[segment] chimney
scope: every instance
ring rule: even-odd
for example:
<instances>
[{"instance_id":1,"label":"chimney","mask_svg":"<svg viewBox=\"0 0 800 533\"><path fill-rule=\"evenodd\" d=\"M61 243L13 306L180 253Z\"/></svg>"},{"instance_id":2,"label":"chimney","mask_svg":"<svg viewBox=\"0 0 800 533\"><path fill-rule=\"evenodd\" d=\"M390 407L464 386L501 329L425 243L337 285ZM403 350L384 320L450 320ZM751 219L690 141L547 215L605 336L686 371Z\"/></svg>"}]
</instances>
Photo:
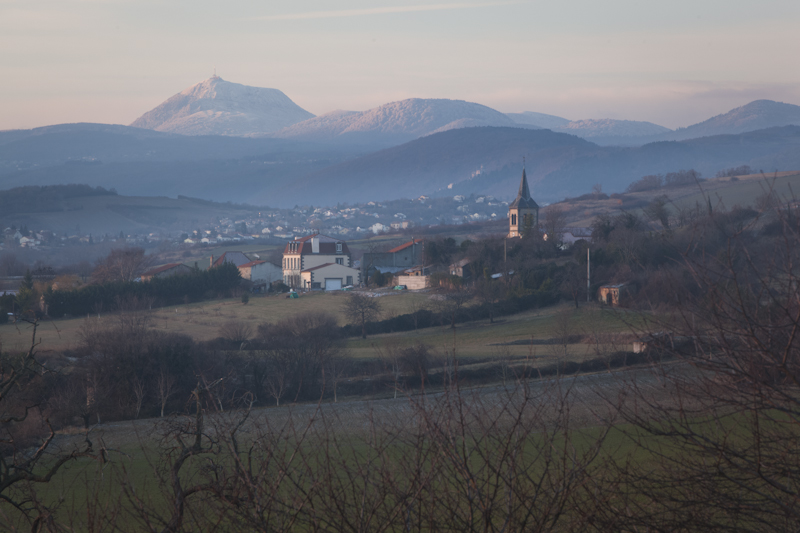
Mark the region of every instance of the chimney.
<instances>
[{"instance_id":1,"label":"chimney","mask_svg":"<svg viewBox=\"0 0 800 533\"><path fill-rule=\"evenodd\" d=\"M212 254L210 258L210 263L209 268L213 267L214 260L214 256Z\"/></svg>"}]
</instances>

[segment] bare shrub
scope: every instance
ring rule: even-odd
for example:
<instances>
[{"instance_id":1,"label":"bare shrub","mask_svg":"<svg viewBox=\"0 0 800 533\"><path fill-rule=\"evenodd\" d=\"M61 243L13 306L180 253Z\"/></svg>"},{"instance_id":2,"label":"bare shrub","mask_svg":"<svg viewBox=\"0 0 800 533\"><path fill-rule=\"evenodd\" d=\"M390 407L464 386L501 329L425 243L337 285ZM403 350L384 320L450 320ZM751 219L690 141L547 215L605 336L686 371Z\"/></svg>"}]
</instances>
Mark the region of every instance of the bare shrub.
<instances>
[{"instance_id":1,"label":"bare shrub","mask_svg":"<svg viewBox=\"0 0 800 533\"><path fill-rule=\"evenodd\" d=\"M219 329L219 336L229 342L239 344L249 341L253 336L253 328L248 324L242 321L232 320L222 325Z\"/></svg>"},{"instance_id":2,"label":"bare shrub","mask_svg":"<svg viewBox=\"0 0 800 533\"><path fill-rule=\"evenodd\" d=\"M348 296L343 306L342 310L349 320L356 324L361 326L362 332L362 338L366 338L366 323L379 319L382 308L378 299L358 292L351 292Z\"/></svg>"}]
</instances>

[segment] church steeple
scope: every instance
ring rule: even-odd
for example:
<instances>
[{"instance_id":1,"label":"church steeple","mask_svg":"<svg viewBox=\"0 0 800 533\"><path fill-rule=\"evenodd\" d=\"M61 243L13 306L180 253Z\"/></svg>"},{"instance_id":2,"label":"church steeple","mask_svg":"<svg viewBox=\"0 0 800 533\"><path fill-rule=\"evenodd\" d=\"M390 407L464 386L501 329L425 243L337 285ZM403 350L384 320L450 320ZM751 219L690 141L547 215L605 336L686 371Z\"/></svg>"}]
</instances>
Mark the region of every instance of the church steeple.
<instances>
[{"instance_id":1,"label":"church steeple","mask_svg":"<svg viewBox=\"0 0 800 533\"><path fill-rule=\"evenodd\" d=\"M526 174L525 168L523 166L523 171L519 190L518 194L518 198L529 200L531 199Z\"/></svg>"},{"instance_id":2,"label":"church steeple","mask_svg":"<svg viewBox=\"0 0 800 533\"><path fill-rule=\"evenodd\" d=\"M538 226L538 216L539 206L531 197L525 169L524 165L519 189L517 197L509 206L509 232L508 237L520 237L526 228L532 228Z\"/></svg>"}]
</instances>

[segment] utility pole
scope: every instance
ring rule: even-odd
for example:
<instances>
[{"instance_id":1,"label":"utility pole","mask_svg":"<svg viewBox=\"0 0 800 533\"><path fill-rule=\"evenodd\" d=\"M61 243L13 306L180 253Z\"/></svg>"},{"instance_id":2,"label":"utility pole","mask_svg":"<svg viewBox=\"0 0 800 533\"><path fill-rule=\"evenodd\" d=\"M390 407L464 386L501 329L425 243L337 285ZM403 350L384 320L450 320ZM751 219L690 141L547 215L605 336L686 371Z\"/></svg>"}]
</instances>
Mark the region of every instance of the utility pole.
<instances>
[{"instance_id":1,"label":"utility pole","mask_svg":"<svg viewBox=\"0 0 800 533\"><path fill-rule=\"evenodd\" d=\"M587 303L591 302L590 301L590 249L587 245Z\"/></svg>"}]
</instances>

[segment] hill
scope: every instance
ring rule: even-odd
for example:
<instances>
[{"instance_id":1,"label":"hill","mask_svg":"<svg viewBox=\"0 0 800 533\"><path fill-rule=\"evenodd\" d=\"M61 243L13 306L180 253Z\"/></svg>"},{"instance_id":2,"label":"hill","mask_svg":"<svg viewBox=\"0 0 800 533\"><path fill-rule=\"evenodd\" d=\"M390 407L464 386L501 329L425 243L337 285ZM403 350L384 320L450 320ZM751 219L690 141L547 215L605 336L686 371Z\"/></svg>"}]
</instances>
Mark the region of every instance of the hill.
<instances>
[{"instance_id":1,"label":"hill","mask_svg":"<svg viewBox=\"0 0 800 533\"><path fill-rule=\"evenodd\" d=\"M225 81L216 75L175 95L134 121L130 126L187 135L228 135L239 136L270 133L315 116L300 107L281 91L276 89L253 87Z\"/></svg>"},{"instance_id":2,"label":"hill","mask_svg":"<svg viewBox=\"0 0 800 533\"><path fill-rule=\"evenodd\" d=\"M512 119L516 123L544 129L554 129L565 126L571 122L569 119L537 112L526 111L521 113L506 113L506 115Z\"/></svg>"},{"instance_id":3,"label":"hill","mask_svg":"<svg viewBox=\"0 0 800 533\"><path fill-rule=\"evenodd\" d=\"M681 128L669 134L663 136L664 140L681 140L715 135L740 133L762 129L792 125L800 125L800 106L768 100L756 100L746 105L685 128Z\"/></svg>"},{"instance_id":4,"label":"hill","mask_svg":"<svg viewBox=\"0 0 800 533\"><path fill-rule=\"evenodd\" d=\"M300 182L303 189L320 198L346 192L347 202L354 202L404 197L413 197L441 190L447 194L449 185L467 181L480 181L483 176L505 169L510 172L490 188L505 195L515 191L524 155L528 161L528 175L531 182L539 181L563 163L579 155L594 153L599 147L577 137L548 131L513 128L480 127L452 130L427 136L396 147L390 148L330 167L304 177ZM335 184L335 191L326 191L327 184Z\"/></svg>"},{"instance_id":5,"label":"hill","mask_svg":"<svg viewBox=\"0 0 800 533\"><path fill-rule=\"evenodd\" d=\"M638 121L606 119L591 119L570 121L561 117L532 112L506 114L516 123L528 127L550 129L555 132L572 134L600 145L636 145L643 144L654 137L668 133L672 131L662 126L648 122Z\"/></svg>"},{"instance_id":6,"label":"hill","mask_svg":"<svg viewBox=\"0 0 800 533\"><path fill-rule=\"evenodd\" d=\"M345 146L333 150L310 143L283 139L218 136L186 136L118 125L90 124L63 124L28 130L0 131L0 190L25 185L50 185L78 183L117 189L120 194L144 196L166 195L170 196L185 195L227 201L273 204L272 194L278 189L290 186L293 178L341 161L354 155Z\"/></svg>"},{"instance_id":7,"label":"hill","mask_svg":"<svg viewBox=\"0 0 800 533\"><path fill-rule=\"evenodd\" d=\"M452 129L481 126L512 126L516 123L507 116L486 106L458 100L415 98L386 104L363 112L337 111L301 122L277 132L275 137L317 141L366 144L384 147L400 144L423 136Z\"/></svg>"},{"instance_id":8,"label":"hill","mask_svg":"<svg viewBox=\"0 0 800 533\"><path fill-rule=\"evenodd\" d=\"M644 175L693 168L708 176L723 168L745 164L766 171L800 168L800 127L788 126L735 135L718 136L679 142L663 142L628 148L599 146L577 137L545 130L528 130L512 128L472 128L439 133L330 167L305 177L302 182L306 190L313 191L335 183L337 191L348 191L348 201L432 194L487 194L508 198L515 192L523 155L527 158L528 176L534 197L547 203L588 191L599 182L607 192L620 192L630 183Z\"/></svg>"},{"instance_id":9,"label":"hill","mask_svg":"<svg viewBox=\"0 0 800 533\"><path fill-rule=\"evenodd\" d=\"M48 230L60 235L66 232L101 236L105 234L116 235L121 231L126 234L173 233L201 227L221 218L244 219L259 211L256 207L211 202L185 197L175 199L157 196L124 196L98 188L94 189L85 185L57 185L48 187L29 186L0 191L0 226L5 227L11 224L41 230Z\"/></svg>"}]
</instances>

